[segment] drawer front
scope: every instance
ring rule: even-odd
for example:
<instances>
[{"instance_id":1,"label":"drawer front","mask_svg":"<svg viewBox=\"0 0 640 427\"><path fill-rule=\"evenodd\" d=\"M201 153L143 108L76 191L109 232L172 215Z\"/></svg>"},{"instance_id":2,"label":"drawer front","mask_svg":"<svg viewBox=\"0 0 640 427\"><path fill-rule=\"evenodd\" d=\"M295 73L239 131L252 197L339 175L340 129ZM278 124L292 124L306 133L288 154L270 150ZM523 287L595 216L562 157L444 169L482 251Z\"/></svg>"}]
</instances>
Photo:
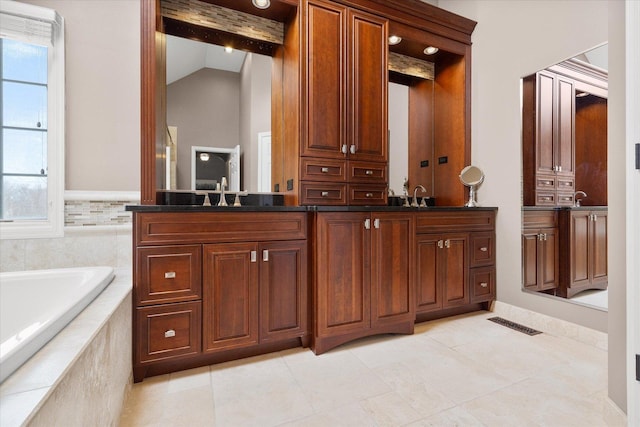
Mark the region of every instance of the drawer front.
<instances>
[{"instance_id":1,"label":"drawer front","mask_svg":"<svg viewBox=\"0 0 640 427\"><path fill-rule=\"evenodd\" d=\"M557 191L560 192L565 192L573 194L575 191L575 183L574 178L564 177L558 177L557 180Z\"/></svg>"},{"instance_id":2,"label":"drawer front","mask_svg":"<svg viewBox=\"0 0 640 427\"><path fill-rule=\"evenodd\" d=\"M481 267L470 269L471 302L473 303L489 301L495 299L495 276L496 274L494 266L490 266L486 267Z\"/></svg>"},{"instance_id":3,"label":"drawer front","mask_svg":"<svg viewBox=\"0 0 640 427\"><path fill-rule=\"evenodd\" d=\"M448 232L467 231L491 231L495 230L495 210L490 210L469 209L465 210L441 211L424 211L416 213L416 228L418 233Z\"/></svg>"},{"instance_id":4,"label":"drawer front","mask_svg":"<svg viewBox=\"0 0 640 427\"><path fill-rule=\"evenodd\" d=\"M338 184L314 182L301 182L301 204L306 205L346 205L347 201L347 184Z\"/></svg>"},{"instance_id":5,"label":"drawer front","mask_svg":"<svg viewBox=\"0 0 640 427\"><path fill-rule=\"evenodd\" d=\"M569 193L564 193L558 192L557 195L557 204L560 206L573 206L574 204L574 194L573 192Z\"/></svg>"},{"instance_id":6,"label":"drawer front","mask_svg":"<svg viewBox=\"0 0 640 427\"><path fill-rule=\"evenodd\" d=\"M539 210L523 211L523 228L528 229L551 228L556 228L558 221L558 215L556 210L550 210L540 211Z\"/></svg>"},{"instance_id":7,"label":"drawer front","mask_svg":"<svg viewBox=\"0 0 640 427\"><path fill-rule=\"evenodd\" d=\"M556 206L556 196L555 192L541 192L537 191L536 194L536 205L539 206Z\"/></svg>"},{"instance_id":8,"label":"drawer front","mask_svg":"<svg viewBox=\"0 0 640 427\"><path fill-rule=\"evenodd\" d=\"M536 176L536 190L541 191L552 191L556 189L556 176Z\"/></svg>"},{"instance_id":9,"label":"drawer front","mask_svg":"<svg viewBox=\"0 0 640 427\"><path fill-rule=\"evenodd\" d=\"M255 212L245 215L228 211L224 212L134 212L135 241L137 245L162 245L179 243L190 244L254 241L289 240L305 240L307 235L307 212Z\"/></svg>"},{"instance_id":10,"label":"drawer front","mask_svg":"<svg viewBox=\"0 0 640 427\"><path fill-rule=\"evenodd\" d=\"M380 184L387 184L387 169L386 164L371 162L361 162L349 161L348 166L349 175L348 178L349 182Z\"/></svg>"},{"instance_id":11,"label":"drawer front","mask_svg":"<svg viewBox=\"0 0 640 427\"><path fill-rule=\"evenodd\" d=\"M378 206L380 205L387 206L387 196L386 185L367 185L364 184L360 185L349 185L349 205L357 205L366 206L373 205Z\"/></svg>"},{"instance_id":12,"label":"drawer front","mask_svg":"<svg viewBox=\"0 0 640 427\"><path fill-rule=\"evenodd\" d=\"M301 158L301 180L306 181L337 182L345 182L347 178L346 165L346 161L326 159L306 158Z\"/></svg>"},{"instance_id":13,"label":"drawer front","mask_svg":"<svg viewBox=\"0 0 640 427\"><path fill-rule=\"evenodd\" d=\"M470 261L470 266L473 267L491 265L495 264L495 238L493 233L472 233L470 238L471 242L470 247L471 252Z\"/></svg>"},{"instance_id":14,"label":"drawer front","mask_svg":"<svg viewBox=\"0 0 640 427\"><path fill-rule=\"evenodd\" d=\"M140 308L136 309L137 321L137 354L136 361L142 363L173 358L187 355L201 353L201 302L190 302Z\"/></svg>"},{"instance_id":15,"label":"drawer front","mask_svg":"<svg viewBox=\"0 0 640 427\"><path fill-rule=\"evenodd\" d=\"M163 303L188 301L200 299L202 294L201 279L201 245L185 245L183 246L141 247L136 249L136 266L135 294L137 306Z\"/></svg>"}]
</instances>

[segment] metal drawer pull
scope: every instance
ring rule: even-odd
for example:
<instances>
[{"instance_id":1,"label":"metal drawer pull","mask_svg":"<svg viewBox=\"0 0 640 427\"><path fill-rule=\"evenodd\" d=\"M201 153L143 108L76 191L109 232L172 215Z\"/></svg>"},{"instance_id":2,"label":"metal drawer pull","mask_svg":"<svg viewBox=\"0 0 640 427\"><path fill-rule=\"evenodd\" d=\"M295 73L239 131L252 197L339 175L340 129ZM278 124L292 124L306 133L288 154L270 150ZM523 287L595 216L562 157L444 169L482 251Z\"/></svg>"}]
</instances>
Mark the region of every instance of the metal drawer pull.
<instances>
[{"instance_id":1,"label":"metal drawer pull","mask_svg":"<svg viewBox=\"0 0 640 427\"><path fill-rule=\"evenodd\" d=\"M485 252L489 251L488 250L488 248L486 247L482 247L481 246L480 251Z\"/></svg>"},{"instance_id":2,"label":"metal drawer pull","mask_svg":"<svg viewBox=\"0 0 640 427\"><path fill-rule=\"evenodd\" d=\"M563 185L566 186L571 186L571 183L569 182L563 182Z\"/></svg>"},{"instance_id":3,"label":"metal drawer pull","mask_svg":"<svg viewBox=\"0 0 640 427\"><path fill-rule=\"evenodd\" d=\"M481 281L480 286L484 288L488 287L488 283L486 282L482 282Z\"/></svg>"},{"instance_id":4,"label":"metal drawer pull","mask_svg":"<svg viewBox=\"0 0 640 427\"><path fill-rule=\"evenodd\" d=\"M257 260L257 252L254 250L253 249L250 253L250 262L255 263Z\"/></svg>"},{"instance_id":5,"label":"metal drawer pull","mask_svg":"<svg viewBox=\"0 0 640 427\"><path fill-rule=\"evenodd\" d=\"M374 218L374 228L379 229L380 227L380 219L376 218L375 220Z\"/></svg>"},{"instance_id":6,"label":"metal drawer pull","mask_svg":"<svg viewBox=\"0 0 640 427\"><path fill-rule=\"evenodd\" d=\"M267 250L263 250L263 260L264 262L268 262L269 260L269 251Z\"/></svg>"},{"instance_id":7,"label":"metal drawer pull","mask_svg":"<svg viewBox=\"0 0 640 427\"><path fill-rule=\"evenodd\" d=\"M365 219L364 224L365 229L370 229L370 219Z\"/></svg>"},{"instance_id":8,"label":"metal drawer pull","mask_svg":"<svg viewBox=\"0 0 640 427\"><path fill-rule=\"evenodd\" d=\"M355 154L356 152L356 148L355 144L353 144L350 146L350 150L351 154Z\"/></svg>"},{"instance_id":9,"label":"metal drawer pull","mask_svg":"<svg viewBox=\"0 0 640 427\"><path fill-rule=\"evenodd\" d=\"M371 170L366 170L365 173L367 175L373 175L373 171Z\"/></svg>"},{"instance_id":10,"label":"metal drawer pull","mask_svg":"<svg viewBox=\"0 0 640 427\"><path fill-rule=\"evenodd\" d=\"M329 168L327 167L322 167L321 170L322 173L327 173L329 172Z\"/></svg>"},{"instance_id":11,"label":"metal drawer pull","mask_svg":"<svg viewBox=\"0 0 640 427\"><path fill-rule=\"evenodd\" d=\"M172 271L168 272L165 272L164 274L164 278L167 279L174 279L176 276L176 272Z\"/></svg>"},{"instance_id":12,"label":"metal drawer pull","mask_svg":"<svg viewBox=\"0 0 640 427\"><path fill-rule=\"evenodd\" d=\"M366 196L368 198L369 198L373 197L373 193L366 193L365 197Z\"/></svg>"},{"instance_id":13,"label":"metal drawer pull","mask_svg":"<svg viewBox=\"0 0 640 427\"><path fill-rule=\"evenodd\" d=\"M345 144L343 144L341 148L341 152L344 154L347 154L347 145Z\"/></svg>"},{"instance_id":14,"label":"metal drawer pull","mask_svg":"<svg viewBox=\"0 0 640 427\"><path fill-rule=\"evenodd\" d=\"M444 247L443 242L443 240L439 240L437 243L437 244L439 248L443 248Z\"/></svg>"},{"instance_id":15,"label":"metal drawer pull","mask_svg":"<svg viewBox=\"0 0 640 427\"><path fill-rule=\"evenodd\" d=\"M328 197L329 193L328 191L322 191L321 194L322 197Z\"/></svg>"},{"instance_id":16,"label":"metal drawer pull","mask_svg":"<svg viewBox=\"0 0 640 427\"><path fill-rule=\"evenodd\" d=\"M175 330L171 329L164 332L164 337L167 338L175 337L176 335L176 334Z\"/></svg>"},{"instance_id":17,"label":"metal drawer pull","mask_svg":"<svg viewBox=\"0 0 640 427\"><path fill-rule=\"evenodd\" d=\"M448 239L443 243L445 243L445 247L448 248L450 248L450 240Z\"/></svg>"}]
</instances>

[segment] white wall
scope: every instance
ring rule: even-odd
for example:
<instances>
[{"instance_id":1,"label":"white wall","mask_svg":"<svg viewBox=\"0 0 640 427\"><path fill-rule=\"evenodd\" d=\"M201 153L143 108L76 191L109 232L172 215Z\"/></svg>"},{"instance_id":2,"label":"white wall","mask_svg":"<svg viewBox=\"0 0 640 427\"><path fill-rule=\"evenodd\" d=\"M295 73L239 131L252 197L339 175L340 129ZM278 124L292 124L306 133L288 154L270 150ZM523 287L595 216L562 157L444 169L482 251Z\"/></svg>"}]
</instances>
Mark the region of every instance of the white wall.
<instances>
[{"instance_id":1,"label":"white wall","mask_svg":"<svg viewBox=\"0 0 640 427\"><path fill-rule=\"evenodd\" d=\"M497 299L504 302L602 331L607 331L607 313L521 291L521 172L520 78L526 75L596 46L608 40L608 2L595 0L583 1L524 0L512 1L488 0L479 1L439 0L438 6L479 22L473 34L472 92L472 162L484 170L487 176L482 188L482 204L488 206L498 206L497 227ZM625 407L623 395L616 392L624 388L624 383L610 384L610 395L621 408ZM610 331L609 352L616 359L625 349L612 345L620 331ZM610 67L613 71L623 59L614 47L609 57ZM624 308L615 298L610 304L610 312L615 316L624 316ZM624 190L609 185L610 203L618 199ZM626 282L610 280L610 293L615 294ZM624 241L624 236L609 234L610 242ZM619 104L620 99L609 97L609 105ZM618 375L620 368L610 367L610 375ZM610 207L610 213L616 218L619 207ZM620 124L610 116L610 128ZM616 166L610 164L609 171L614 172Z\"/></svg>"},{"instance_id":2,"label":"white wall","mask_svg":"<svg viewBox=\"0 0 640 427\"><path fill-rule=\"evenodd\" d=\"M67 190L135 191L140 187L140 4L137 0L94 0L88 1L66 0L25 0L24 2L55 9L65 19L66 31L66 138L65 173Z\"/></svg>"}]
</instances>

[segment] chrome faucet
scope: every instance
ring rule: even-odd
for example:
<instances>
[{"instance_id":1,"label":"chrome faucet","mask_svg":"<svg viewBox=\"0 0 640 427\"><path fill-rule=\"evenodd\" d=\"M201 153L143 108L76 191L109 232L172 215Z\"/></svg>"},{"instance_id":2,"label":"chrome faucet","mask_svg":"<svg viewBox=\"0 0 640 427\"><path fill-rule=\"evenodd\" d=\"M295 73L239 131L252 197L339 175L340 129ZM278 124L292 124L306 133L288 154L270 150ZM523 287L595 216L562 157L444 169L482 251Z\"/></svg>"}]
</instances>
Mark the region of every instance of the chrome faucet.
<instances>
[{"instance_id":1,"label":"chrome faucet","mask_svg":"<svg viewBox=\"0 0 640 427\"><path fill-rule=\"evenodd\" d=\"M582 198L586 198L588 197L586 193L583 191L576 191L574 194L574 207L580 207L581 205L581 200ZM579 195L583 196L579 199L576 197Z\"/></svg>"},{"instance_id":2,"label":"chrome faucet","mask_svg":"<svg viewBox=\"0 0 640 427\"><path fill-rule=\"evenodd\" d=\"M423 193L426 193L426 191L425 187L420 184L419 184L414 188L413 195L413 200L411 204L411 207L419 207L419 205L417 199L417 190L420 189L421 189Z\"/></svg>"},{"instance_id":3,"label":"chrome faucet","mask_svg":"<svg viewBox=\"0 0 640 427\"><path fill-rule=\"evenodd\" d=\"M223 206L228 206L225 195L225 188L227 185L227 178L223 176L221 179L221 183L220 188L221 192L220 193L220 199L217 205L218 206L225 207Z\"/></svg>"}]
</instances>

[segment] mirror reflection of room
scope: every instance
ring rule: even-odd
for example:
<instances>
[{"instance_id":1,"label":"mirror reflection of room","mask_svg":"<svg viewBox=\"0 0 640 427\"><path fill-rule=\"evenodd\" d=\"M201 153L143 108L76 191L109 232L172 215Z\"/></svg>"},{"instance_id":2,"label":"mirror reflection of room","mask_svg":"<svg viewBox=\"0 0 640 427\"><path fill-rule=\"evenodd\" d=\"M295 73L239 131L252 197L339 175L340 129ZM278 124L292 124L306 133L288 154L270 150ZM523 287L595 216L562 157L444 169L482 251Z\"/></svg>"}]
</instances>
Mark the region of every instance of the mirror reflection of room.
<instances>
[{"instance_id":1,"label":"mirror reflection of room","mask_svg":"<svg viewBox=\"0 0 640 427\"><path fill-rule=\"evenodd\" d=\"M564 298L568 301L607 310L607 101L608 91L607 48L606 44L523 78L522 84L523 200L522 254L523 258L523 290Z\"/></svg>"}]
</instances>

